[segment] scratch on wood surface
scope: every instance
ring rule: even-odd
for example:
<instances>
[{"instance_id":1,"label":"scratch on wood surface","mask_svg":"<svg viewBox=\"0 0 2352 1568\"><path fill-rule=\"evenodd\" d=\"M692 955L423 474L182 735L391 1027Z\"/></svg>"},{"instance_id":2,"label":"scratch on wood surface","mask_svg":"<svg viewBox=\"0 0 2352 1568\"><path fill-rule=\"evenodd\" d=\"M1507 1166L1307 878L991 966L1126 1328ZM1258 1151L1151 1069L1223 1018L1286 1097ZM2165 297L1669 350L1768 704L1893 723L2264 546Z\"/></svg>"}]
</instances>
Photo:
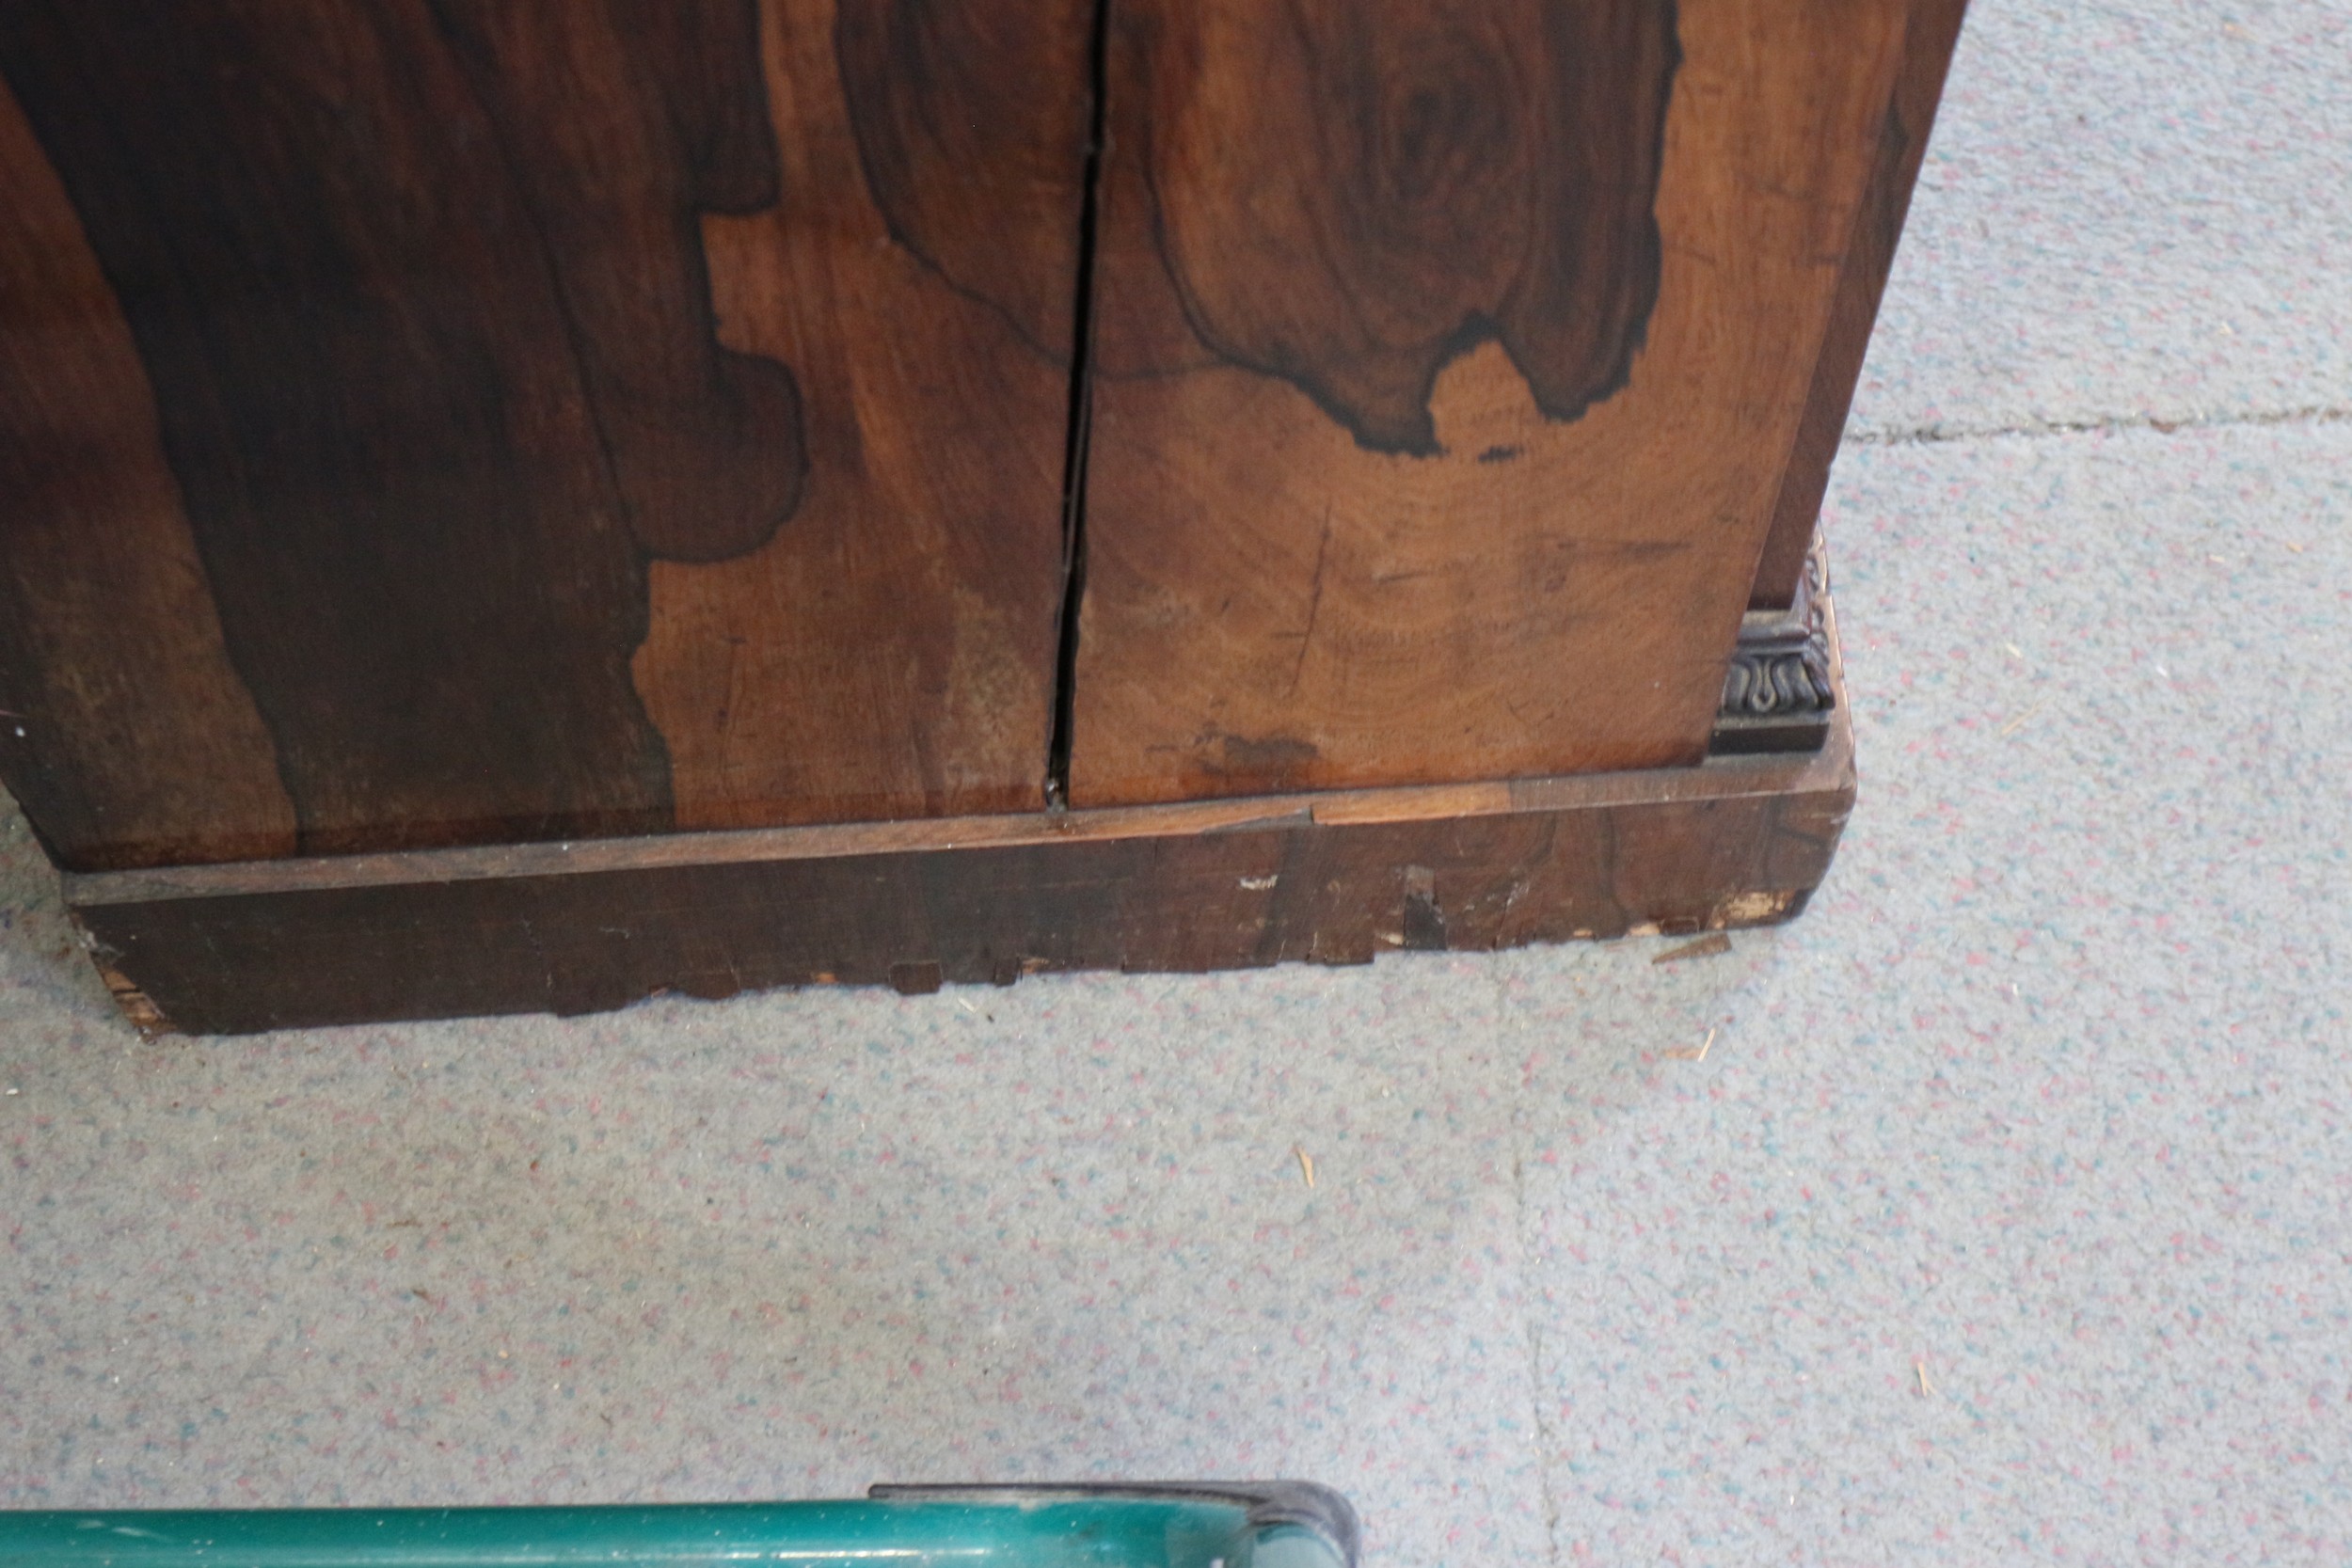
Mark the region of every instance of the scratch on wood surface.
<instances>
[{"instance_id":1,"label":"scratch on wood surface","mask_svg":"<svg viewBox=\"0 0 2352 1568\"><path fill-rule=\"evenodd\" d=\"M1311 642L1324 587L1325 570L1332 524L1332 506L1327 501L1312 578L1309 610L1304 629L1299 635L1299 645L1289 688L1289 693L1295 693L1303 674L1303 669Z\"/></svg>"}]
</instances>

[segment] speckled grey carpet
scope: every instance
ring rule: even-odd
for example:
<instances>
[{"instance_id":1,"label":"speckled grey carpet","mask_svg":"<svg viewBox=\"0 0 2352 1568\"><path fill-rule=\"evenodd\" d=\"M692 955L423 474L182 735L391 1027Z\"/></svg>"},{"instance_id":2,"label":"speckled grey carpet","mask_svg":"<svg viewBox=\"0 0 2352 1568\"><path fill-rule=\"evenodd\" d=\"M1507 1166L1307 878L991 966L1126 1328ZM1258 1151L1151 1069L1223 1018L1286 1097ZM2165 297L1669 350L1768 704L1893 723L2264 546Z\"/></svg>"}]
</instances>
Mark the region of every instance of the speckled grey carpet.
<instances>
[{"instance_id":1,"label":"speckled grey carpet","mask_svg":"<svg viewBox=\"0 0 2352 1568\"><path fill-rule=\"evenodd\" d=\"M532 1020L140 1045L65 945L51 877L12 819L0 847L0 1506L667 1498L843 1493L889 1480L1307 1474L1353 1494L1378 1563L2339 1563L2352 1560L2352 15L2339 0L2214 7L1978 0L1830 508L1863 764L1863 800L1830 883L1804 921L1710 960L1655 967L1644 942L1195 979L1089 977L936 996L787 994L566 1022Z\"/></svg>"}]
</instances>

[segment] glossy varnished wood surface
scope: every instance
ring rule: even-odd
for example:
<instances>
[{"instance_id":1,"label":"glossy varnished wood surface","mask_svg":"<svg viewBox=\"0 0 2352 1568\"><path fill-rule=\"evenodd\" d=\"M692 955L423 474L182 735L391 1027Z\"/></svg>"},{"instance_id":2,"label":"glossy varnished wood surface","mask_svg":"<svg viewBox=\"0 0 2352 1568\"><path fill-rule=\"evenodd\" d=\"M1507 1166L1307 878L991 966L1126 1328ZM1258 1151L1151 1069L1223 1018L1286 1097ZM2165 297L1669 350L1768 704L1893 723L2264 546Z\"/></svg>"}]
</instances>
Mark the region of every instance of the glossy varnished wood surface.
<instances>
[{"instance_id":1,"label":"glossy varnished wood surface","mask_svg":"<svg viewBox=\"0 0 2352 1568\"><path fill-rule=\"evenodd\" d=\"M0 634L0 767L55 852L82 867L628 832L713 823L1004 809L1041 800L1058 599L1059 486L1088 97L1081 8L820 0L27 0L0 8L0 177L29 216L0 242L1 592L18 611Z\"/></svg>"},{"instance_id":2,"label":"glossy varnished wood surface","mask_svg":"<svg viewBox=\"0 0 2352 1568\"><path fill-rule=\"evenodd\" d=\"M1095 301L1097 337L1071 790L1076 804L1692 764L1703 752L1902 52L1903 0L1615 0L1581 7L1407 0L1365 5L1111 0L1107 152Z\"/></svg>"}]
</instances>

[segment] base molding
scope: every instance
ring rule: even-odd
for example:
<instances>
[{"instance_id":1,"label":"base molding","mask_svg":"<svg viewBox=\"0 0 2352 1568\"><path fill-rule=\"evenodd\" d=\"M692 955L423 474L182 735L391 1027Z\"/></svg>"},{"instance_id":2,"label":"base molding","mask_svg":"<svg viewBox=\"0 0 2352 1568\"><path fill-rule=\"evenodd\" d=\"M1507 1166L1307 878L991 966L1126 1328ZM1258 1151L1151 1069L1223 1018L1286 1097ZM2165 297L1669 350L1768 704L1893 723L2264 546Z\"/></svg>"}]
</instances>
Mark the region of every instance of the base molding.
<instances>
[{"instance_id":1,"label":"base molding","mask_svg":"<svg viewBox=\"0 0 2352 1568\"><path fill-rule=\"evenodd\" d=\"M1200 972L1299 961L1352 965L1396 949L1486 950L1534 942L1762 926L1793 917L1826 874L1854 797L1854 766L1831 616L1822 615L1820 659L1832 701L1812 715L1819 750L1761 749L1682 768L998 816L666 835L65 876L66 903L126 1015L144 1031L208 1034L455 1016L606 1010L668 991L716 999L750 990L813 984L890 985L913 994L951 983L1008 984L1041 971Z\"/></svg>"}]
</instances>

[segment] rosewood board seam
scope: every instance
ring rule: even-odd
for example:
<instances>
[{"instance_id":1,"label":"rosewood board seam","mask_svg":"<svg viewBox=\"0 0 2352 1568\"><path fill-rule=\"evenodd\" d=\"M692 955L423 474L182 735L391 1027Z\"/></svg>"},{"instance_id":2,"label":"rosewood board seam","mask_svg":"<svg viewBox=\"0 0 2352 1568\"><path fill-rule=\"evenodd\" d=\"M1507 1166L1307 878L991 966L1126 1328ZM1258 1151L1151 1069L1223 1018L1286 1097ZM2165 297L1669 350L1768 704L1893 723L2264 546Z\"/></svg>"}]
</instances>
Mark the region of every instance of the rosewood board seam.
<instances>
[{"instance_id":1,"label":"rosewood board seam","mask_svg":"<svg viewBox=\"0 0 2352 1568\"><path fill-rule=\"evenodd\" d=\"M954 814L1041 805L1052 705L1079 178L1086 156L1086 0L19 0L0 11L0 156L25 228L0 249L0 474L21 512L0 536L0 765L57 859L81 869L811 820ZM138 609L131 644L111 648L107 602ZM110 733L135 706L142 746Z\"/></svg>"}]
</instances>

